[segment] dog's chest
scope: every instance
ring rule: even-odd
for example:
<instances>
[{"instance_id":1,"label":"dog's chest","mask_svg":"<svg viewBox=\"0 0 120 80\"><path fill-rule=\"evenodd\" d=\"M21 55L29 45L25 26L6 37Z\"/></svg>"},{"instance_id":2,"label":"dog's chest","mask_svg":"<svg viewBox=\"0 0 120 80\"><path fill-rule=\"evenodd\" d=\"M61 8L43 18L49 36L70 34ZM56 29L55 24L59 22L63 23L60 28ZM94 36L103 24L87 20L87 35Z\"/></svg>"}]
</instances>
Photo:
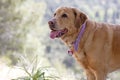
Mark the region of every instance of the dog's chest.
<instances>
[{"instance_id":1,"label":"dog's chest","mask_svg":"<svg viewBox=\"0 0 120 80\"><path fill-rule=\"evenodd\" d=\"M87 66L88 63L86 55L83 51L79 52L79 53L75 51L73 54L73 55L78 62L78 64L79 62L82 67L87 67L88 65Z\"/></svg>"}]
</instances>

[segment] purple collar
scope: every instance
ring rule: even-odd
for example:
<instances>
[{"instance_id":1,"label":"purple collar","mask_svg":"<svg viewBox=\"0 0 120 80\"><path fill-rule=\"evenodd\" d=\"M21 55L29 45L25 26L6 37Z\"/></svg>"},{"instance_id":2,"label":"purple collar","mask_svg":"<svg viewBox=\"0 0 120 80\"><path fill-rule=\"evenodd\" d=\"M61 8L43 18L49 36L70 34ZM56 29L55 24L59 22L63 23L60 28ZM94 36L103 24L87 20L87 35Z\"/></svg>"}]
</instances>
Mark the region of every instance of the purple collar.
<instances>
[{"instance_id":1,"label":"purple collar","mask_svg":"<svg viewBox=\"0 0 120 80\"><path fill-rule=\"evenodd\" d=\"M83 25L82 23L82 27L79 33L77 38L73 44L74 46L74 50L77 51L78 51L79 43L85 30L86 26L86 22L85 21ZM70 49L68 52L69 55L72 55L73 53L72 49L71 51Z\"/></svg>"},{"instance_id":2,"label":"purple collar","mask_svg":"<svg viewBox=\"0 0 120 80\"><path fill-rule=\"evenodd\" d=\"M79 33L77 38L74 43L74 47L75 51L78 51L79 41L80 43L81 39L86 27L86 21L83 25L82 23L82 27Z\"/></svg>"}]
</instances>

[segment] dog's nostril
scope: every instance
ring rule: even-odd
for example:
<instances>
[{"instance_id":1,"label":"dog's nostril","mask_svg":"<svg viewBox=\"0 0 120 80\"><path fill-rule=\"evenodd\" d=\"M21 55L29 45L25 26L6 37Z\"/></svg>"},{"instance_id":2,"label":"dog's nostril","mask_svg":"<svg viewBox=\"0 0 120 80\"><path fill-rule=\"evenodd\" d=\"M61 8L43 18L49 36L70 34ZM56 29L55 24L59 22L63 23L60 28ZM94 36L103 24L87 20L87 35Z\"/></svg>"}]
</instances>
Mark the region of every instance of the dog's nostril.
<instances>
[{"instance_id":1,"label":"dog's nostril","mask_svg":"<svg viewBox=\"0 0 120 80\"><path fill-rule=\"evenodd\" d=\"M48 25L53 25L55 24L51 21L47 22L50 24Z\"/></svg>"}]
</instances>

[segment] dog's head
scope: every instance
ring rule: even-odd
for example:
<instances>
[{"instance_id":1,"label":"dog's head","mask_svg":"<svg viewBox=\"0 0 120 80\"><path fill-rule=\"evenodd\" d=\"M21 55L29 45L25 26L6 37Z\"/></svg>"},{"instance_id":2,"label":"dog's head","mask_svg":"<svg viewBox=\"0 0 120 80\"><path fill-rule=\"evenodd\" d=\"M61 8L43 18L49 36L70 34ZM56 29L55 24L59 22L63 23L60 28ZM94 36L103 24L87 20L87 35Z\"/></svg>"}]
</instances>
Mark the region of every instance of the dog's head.
<instances>
[{"instance_id":1,"label":"dog's head","mask_svg":"<svg viewBox=\"0 0 120 80\"><path fill-rule=\"evenodd\" d=\"M85 21L87 18L87 16L82 12L81 12L75 8L65 7L61 7L57 9L54 14L54 17L48 22L49 26L52 31L51 30L50 36L52 39L57 38L58 38L64 35L68 35L72 34L77 31L80 27Z\"/></svg>"}]
</instances>

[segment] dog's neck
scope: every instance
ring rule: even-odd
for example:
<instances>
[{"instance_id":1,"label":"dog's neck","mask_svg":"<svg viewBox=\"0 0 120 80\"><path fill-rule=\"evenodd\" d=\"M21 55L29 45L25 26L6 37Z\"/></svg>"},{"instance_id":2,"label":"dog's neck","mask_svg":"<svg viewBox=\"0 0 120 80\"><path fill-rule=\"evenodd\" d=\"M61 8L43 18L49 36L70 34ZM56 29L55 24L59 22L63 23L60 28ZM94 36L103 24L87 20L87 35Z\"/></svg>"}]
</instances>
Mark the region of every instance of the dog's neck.
<instances>
[{"instance_id":1,"label":"dog's neck","mask_svg":"<svg viewBox=\"0 0 120 80\"><path fill-rule=\"evenodd\" d=\"M62 38L61 36L62 41L70 48L73 47L73 43L74 43L76 39L78 34L79 34L79 31L76 31L72 34L63 36Z\"/></svg>"},{"instance_id":2,"label":"dog's neck","mask_svg":"<svg viewBox=\"0 0 120 80\"><path fill-rule=\"evenodd\" d=\"M65 35L65 36L61 38L70 49L73 48L77 51L78 46L77 43L78 45L80 41L84 32L86 22L82 25L81 25L80 29L76 29L76 31L70 35ZM79 37L79 38L78 39L78 37Z\"/></svg>"},{"instance_id":3,"label":"dog's neck","mask_svg":"<svg viewBox=\"0 0 120 80\"><path fill-rule=\"evenodd\" d=\"M65 35L62 37L61 38L64 43L72 50L74 50L74 43L76 40L81 30L82 24L80 28L80 29L75 30L74 33L73 33L69 35ZM78 47L82 49L83 48L86 41L91 31L91 27L88 27L90 21L88 20L86 20L86 27L84 32L81 38L81 41L77 44L81 43L80 44Z\"/></svg>"}]
</instances>

